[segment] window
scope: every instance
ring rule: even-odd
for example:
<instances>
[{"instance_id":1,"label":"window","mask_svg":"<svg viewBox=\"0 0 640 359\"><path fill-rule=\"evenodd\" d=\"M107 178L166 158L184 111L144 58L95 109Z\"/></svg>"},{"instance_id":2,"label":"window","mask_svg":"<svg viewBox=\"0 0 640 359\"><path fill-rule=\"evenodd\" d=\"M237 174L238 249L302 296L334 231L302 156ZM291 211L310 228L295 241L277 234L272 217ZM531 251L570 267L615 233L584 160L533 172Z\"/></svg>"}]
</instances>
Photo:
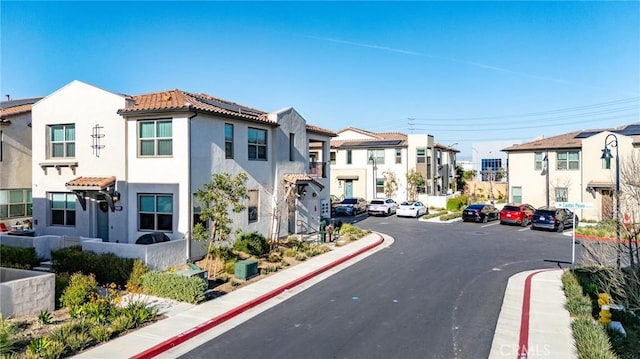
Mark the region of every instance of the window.
<instances>
[{"instance_id":1,"label":"window","mask_svg":"<svg viewBox=\"0 0 640 359\"><path fill-rule=\"evenodd\" d=\"M259 194L258 190L249 190L248 193L249 199L247 208L248 210L248 221L249 223L256 222L258 219L259 198L258 194Z\"/></svg>"},{"instance_id":2,"label":"window","mask_svg":"<svg viewBox=\"0 0 640 359\"><path fill-rule=\"evenodd\" d=\"M568 200L568 188L564 187L559 187L555 188L555 201L558 202L567 202Z\"/></svg>"},{"instance_id":3,"label":"window","mask_svg":"<svg viewBox=\"0 0 640 359\"><path fill-rule=\"evenodd\" d=\"M416 151L416 163L422 164L420 163L426 163L426 149L422 148L418 148Z\"/></svg>"},{"instance_id":4,"label":"window","mask_svg":"<svg viewBox=\"0 0 640 359\"><path fill-rule=\"evenodd\" d=\"M30 189L14 189L10 190L0 190L0 219L4 219L31 216L32 214L32 198Z\"/></svg>"},{"instance_id":5,"label":"window","mask_svg":"<svg viewBox=\"0 0 640 359\"><path fill-rule=\"evenodd\" d=\"M395 152L395 163L397 164L401 164L402 162L402 150L400 149L396 149Z\"/></svg>"},{"instance_id":6,"label":"window","mask_svg":"<svg viewBox=\"0 0 640 359\"><path fill-rule=\"evenodd\" d=\"M170 194L139 194L138 197L138 229L141 231L172 231L173 213L173 196Z\"/></svg>"},{"instance_id":7,"label":"window","mask_svg":"<svg viewBox=\"0 0 640 359\"><path fill-rule=\"evenodd\" d=\"M603 159L602 160L602 169L611 169L611 158L605 158Z\"/></svg>"},{"instance_id":8,"label":"window","mask_svg":"<svg viewBox=\"0 0 640 359\"><path fill-rule=\"evenodd\" d=\"M537 153L534 153L534 170L539 171L541 171L543 168L543 153L539 152L535 152Z\"/></svg>"},{"instance_id":9,"label":"window","mask_svg":"<svg viewBox=\"0 0 640 359\"><path fill-rule=\"evenodd\" d=\"M512 198L511 202L516 203L522 203L522 187L514 187L516 186L512 187L512 191L511 198Z\"/></svg>"},{"instance_id":10,"label":"window","mask_svg":"<svg viewBox=\"0 0 640 359\"><path fill-rule=\"evenodd\" d=\"M50 193L50 210L51 220L50 222L52 226L75 226L76 222L76 195L72 193Z\"/></svg>"},{"instance_id":11,"label":"window","mask_svg":"<svg viewBox=\"0 0 640 359\"><path fill-rule=\"evenodd\" d=\"M230 159L234 158L234 128L233 124L231 124L225 123L225 158Z\"/></svg>"},{"instance_id":12,"label":"window","mask_svg":"<svg viewBox=\"0 0 640 359\"><path fill-rule=\"evenodd\" d=\"M75 158L75 124L66 124L64 125L55 125L49 126L49 158Z\"/></svg>"},{"instance_id":13,"label":"window","mask_svg":"<svg viewBox=\"0 0 640 359\"><path fill-rule=\"evenodd\" d=\"M193 223L194 227L195 225L200 223L205 229L208 228L208 221L201 220L202 206L197 196L194 193L193 198Z\"/></svg>"},{"instance_id":14,"label":"window","mask_svg":"<svg viewBox=\"0 0 640 359\"><path fill-rule=\"evenodd\" d=\"M379 194L384 193L384 178L376 178L376 194Z\"/></svg>"},{"instance_id":15,"label":"window","mask_svg":"<svg viewBox=\"0 0 640 359\"><path fill-rule=\"evenodd\" d=\"M138 121L138 132L139 142L138 146L139 156L155 157L172 155L172 121L169 119L160 119L160 120Z\"/></svg>"},{"instance_id":16,"label":"window","mask_svg":"<svg viewBox=\"0 0 640 359\"><path fill-rule=\"evenodd\" d=\"M335 165L336 163L336 153L335 151L331 151L330 154L330 164Z\"/></svg>"},{"instance_id":17,"label":"window","mask_svg":"<svg viewBox=\"0 0 640 359\"><path fill-rule=\"evenodd\" d=\"M579 170L579 152L575 151L569 151L565 152L557 152L557 161L556 170Z\"/></svg>"},{"instance_id":18,"label":"window","mask_svg":"<svg viewBox=\"0 0 640 359\"><path fill-rule=\"evenodd\" d=\"M347 164L352 164L352 150L347 150L347 161L346 159Z\"/></svg>"},{"instance_id":19,"label":"window","mask_svg":"<svg viewBox=\"0 0 640 359\"><path fill-rule=\"evenodd\" d=\"M427 162L427 179L432 179L433 176L432 171L432 163L431 156L427 156L426 160Z\"/></svg>"},{"instance_id":20,"label":"window","mask_svg":"<svg viewBox=\"0 0 640 359\"><path fill-rule=\"evenodd\" d=\"M267 131L265 130L253 128L248 128L248 160L267 160Z\"/></svg>"},{"instance_id":21,"label":"window","mask_svg":"<svg viewBox=\"0 0 640 359\"><path fill-rule=\"evenodd\" d=\"M367 158L370 163L371 161L369 160L373 154L373 156L375 160L375 164L378 165L382 165L385 163L384 159L384 149L378 149L376 150L369 150L369 155Z\"/></svg>"},{"instance_id":22,"label":"window","mask_svg":"<svg viewBox=\"0 0 640 359\"><path fill-rule=\"evenodd\" d=\"M289 136L289 161L294 161L295 159L295 135L294 133L290 133Z\"/></svg>"},{"instance_id":23,"label":"window","mask_svg":"<svg viewBox=\"0 0 640 359\"><path fill-rule=\"evenodd\" d=\"M442 163L442 153L439 149L437 152L436 150L436 163L437 165L441 165Z\"/></svg>"}]
</instances>

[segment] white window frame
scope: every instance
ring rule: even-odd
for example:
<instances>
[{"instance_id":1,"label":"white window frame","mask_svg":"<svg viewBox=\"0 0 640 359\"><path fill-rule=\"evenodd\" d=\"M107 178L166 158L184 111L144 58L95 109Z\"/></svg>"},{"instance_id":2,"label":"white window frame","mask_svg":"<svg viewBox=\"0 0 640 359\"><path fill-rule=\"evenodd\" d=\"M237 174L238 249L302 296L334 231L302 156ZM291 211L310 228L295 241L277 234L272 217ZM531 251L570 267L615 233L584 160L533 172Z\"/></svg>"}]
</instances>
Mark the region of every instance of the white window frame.
<instances>
[{"instance_id":1,"label":"white window frame","mask_svg":"<svg viewBox=\"0 0 640 359\"><path fill-rule=\"evenodd\" d=\"M137 131L138 157L173 157L173 128L172 119L168 118L161 119L141 120L137 121ZM141 128L143 124L148 124L153 123L153 134L148 137L142 137ZM168 123L170 124L170 136L160 136L158 133L158 125ZM153 154L143 154L143 142L153 142ZM160 145L167 142L170 143L170 153L166 154L159 154L161 146Z\"/></svg>"},{"instance_id":2,"label":"white window frame","mask_svg":"<svg viewBox=\"0 0 640 359\"><path fill-rule=\"evenodd\" d=\"M562 152L556 152L556 170L580 170L580 151L564 151ZM578 158L571 159L575 156Z\"/></svg>"},{"instance_id":3,"label":"white window frame","mask_svg":"<svg viewBox=\"0 0 640 359\"><path fill-rule=\"evenodd\" d=\"M75 158L75 137L76 139L75 130L75 124L56 124L54 125L50 125L47 127L48 133L48 158L53 159ZM63 139L59 140L54 140L53 136L56 129L62 129L63 133ZM59 145L62 145L63 152L62 155L56 156L53 148Z\"/></svg>"}]
</instances>

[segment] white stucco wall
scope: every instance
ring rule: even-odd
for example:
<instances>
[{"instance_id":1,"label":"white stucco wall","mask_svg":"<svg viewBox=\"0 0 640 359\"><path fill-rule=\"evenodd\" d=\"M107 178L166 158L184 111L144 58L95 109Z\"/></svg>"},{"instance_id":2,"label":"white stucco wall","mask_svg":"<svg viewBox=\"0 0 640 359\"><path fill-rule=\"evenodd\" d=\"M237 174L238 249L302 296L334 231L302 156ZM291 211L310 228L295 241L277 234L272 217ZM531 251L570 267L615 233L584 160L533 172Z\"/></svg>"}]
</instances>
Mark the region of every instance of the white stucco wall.
<instances>
[{"instance_id":1,"label":"white stucco wall","mask_svg":"<svg viewBox=\"0 0 640 359\"><path fill-rule=\"evenodd\" d=\"M0 189L10 189L31 188L32 176L31 160L32 154L32 129L28 126L31 122L31 112L9 117L10 124L6 124L0 125L0 129L2 132L2 161L0 161Z\"/></svg>"},{"instance_id":2,"label":"white stucco wall","mask_svg":"<svg viewBox=\"0 0 640 359\"><path fill-rule=\"evenodd\" d=\"M7 268L0 268L0 313L3 318L24 316L37 314L41 311L47 311L52 312L55 308L55 274L26 270Z\"/></svg>"},{"instance_id":3,"label":"white stucco wall","mask_svg":"<svg viewBox=\"0 0 640 359\"><path fill-rule=\"evenodd\" d=\"M117 180L116 190L126 195L125 147L123 141L125 130L124 121L117 113L118 109L125 107L125 97L78 81L73 81L32 106L33 152L32 176L33 180L33 209L34 229L38 235L46 234L97 237L96 211L98 210L95 202L87 199L87 210L83 211L78 202L76 206L76 226L51 226L48 196L48 192L69 192L64 184L80 176L89 177L106 177L115 176ZM49 158L47 151L48 135L47 126L61 124L75 124L75 158ZM109 241L122 240L127 236L126 228L127 220L127 202L119 202L124 211L109 212ZM42 169L40 163L78 163L75 173L70 167L61 167L59 171L52 167ZM100 134L104 136L99 139L99 144L103 146L97 155L92 147L95 139L91 137L95 126L100 126Z\"/></svg>"}]
</instances>

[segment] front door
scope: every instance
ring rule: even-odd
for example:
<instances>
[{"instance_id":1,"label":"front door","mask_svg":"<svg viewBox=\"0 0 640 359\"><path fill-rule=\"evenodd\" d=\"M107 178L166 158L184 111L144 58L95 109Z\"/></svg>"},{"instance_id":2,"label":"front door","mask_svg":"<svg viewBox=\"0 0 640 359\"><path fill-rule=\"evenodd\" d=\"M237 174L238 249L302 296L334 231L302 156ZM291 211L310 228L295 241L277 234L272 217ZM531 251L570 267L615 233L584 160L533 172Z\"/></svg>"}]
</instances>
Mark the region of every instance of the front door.
<instances>
[{"instance_id":1,"label":"front door","mask_svg":"<svg viewBox=\"0 0 640 359\"><path fill-rule=\"evenodd\" d=\"M344 194L345 198L348 198L353 197L353 181L351 180L345 180L345 189Z\"/></svg>"},{"instance_id":2,"label":"front door","mask_svg":"<svg viewBox=\"0 0 640 359\"><path fill-rule=\"evenodd\" d=\"M608 220L613 218L613 212L614 214L613 205L613 192L609 190L603 190L601 193L601 215L603 220Z\"/></svg>"},{"instance_id":3,"label":"front door","mask_svg":"<svg viewBox=\"0 0 640 359\"><path fill-rule=\"evenodd\" d=\"M99 201L96 212L97 233L97 237L101 238L105 242L109 242L109 209L108 205L106 201Z\"/></svg>"}]
</instances>

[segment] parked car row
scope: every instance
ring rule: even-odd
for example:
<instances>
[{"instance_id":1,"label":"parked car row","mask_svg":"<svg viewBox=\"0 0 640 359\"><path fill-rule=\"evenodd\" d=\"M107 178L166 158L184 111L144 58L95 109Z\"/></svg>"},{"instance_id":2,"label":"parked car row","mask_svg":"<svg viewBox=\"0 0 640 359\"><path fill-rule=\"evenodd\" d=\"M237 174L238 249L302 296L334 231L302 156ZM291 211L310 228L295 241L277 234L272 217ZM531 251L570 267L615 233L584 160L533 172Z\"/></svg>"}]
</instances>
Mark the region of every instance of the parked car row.
<instances>
[{"instance_id":1,"label":"parked car row","mask_svg":"<svg viewBox=\"0 0 640 359\"><path fill-rule=\"evenodd\" d=\"M356 197L350 197L344 199L337 204L332 197L332 210L335 215L339 215L354 216L365 212L373 216L389 216L395 214L399 217L413 217L418 218L423 215L428 213L428 209L425 204L419 201L406 201L399 204L394 200L389 198L375 199L368 204L364 198Z\"/></svg>"},{"instance_id":2,"label":"parked car row","mask_svg":"<svg viewBox=\"0 0 640 359\"><path fill-rule=\"evenodd\" d=\"M500 210L491 204L476 203L468 205L462 212L462 220L466 222L468 221L485 223L498 219L502 225L513 224L525 227L531 224L531 229L540 229L551 230L561 232L565 229L574 226L574 215L576 227L579 221L578 216L571 211L565 208L543 207L537 209L529 204L507 204Z\"/></svg>"}]
</instances>

